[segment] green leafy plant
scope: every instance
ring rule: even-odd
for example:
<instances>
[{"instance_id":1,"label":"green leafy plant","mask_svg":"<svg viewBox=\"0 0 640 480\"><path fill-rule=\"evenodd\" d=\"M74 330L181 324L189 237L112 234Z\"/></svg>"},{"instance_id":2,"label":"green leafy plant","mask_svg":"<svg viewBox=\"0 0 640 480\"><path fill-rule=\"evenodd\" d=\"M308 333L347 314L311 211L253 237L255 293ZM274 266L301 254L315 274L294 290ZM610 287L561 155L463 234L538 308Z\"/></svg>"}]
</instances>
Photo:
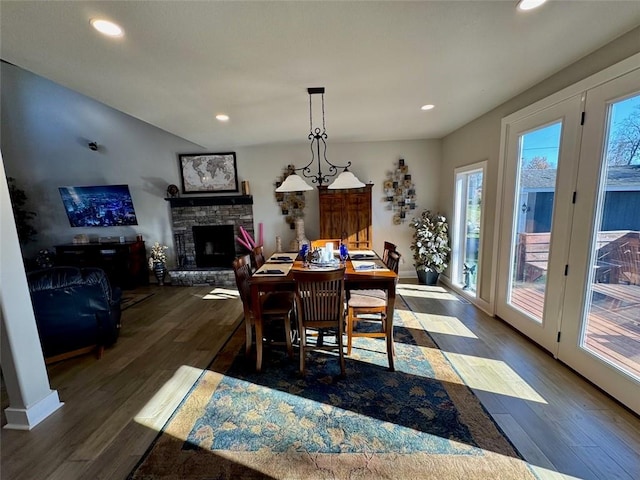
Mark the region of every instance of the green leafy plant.
<instances>
[{"instance_id":1,"label":"green leafy plant","mask_svg":"<svg viewBox=\"0 0 640 480\"><path fill-rule=\"evenodd\" d=\"M9 192L17 230L18 237L21 244L25 244L32 240L37 233L37 232L31 223L38 213L28 210L26 206L28 202L28 197L24 191L16 186L15 179L11 177L7 177Z\"/></svg>"},{"instance_id":2,"label":"green leafy plant","mask_svg":"<svg viewBox=\"0 0 640 480\"><path fill-rule=\"evenodd\" d=\"M433 271L441 274L448 266L450 252L448 232L448 224L444 215L427 210L418 217L411 220L411 225L414 230L411 248L413 252L414 264L418 271L422 270Z\"/></svg>"}]
</instances>

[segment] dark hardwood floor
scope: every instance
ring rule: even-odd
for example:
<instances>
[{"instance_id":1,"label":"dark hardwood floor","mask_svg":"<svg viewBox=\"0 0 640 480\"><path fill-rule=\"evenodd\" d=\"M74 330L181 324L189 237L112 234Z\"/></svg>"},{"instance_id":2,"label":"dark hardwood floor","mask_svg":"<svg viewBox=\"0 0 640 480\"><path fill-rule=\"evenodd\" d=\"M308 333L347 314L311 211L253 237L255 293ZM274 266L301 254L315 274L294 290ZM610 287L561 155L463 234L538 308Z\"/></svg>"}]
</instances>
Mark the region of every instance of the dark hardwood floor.
<instances>
[{"instance_id":1,"label":"dark hardwood floor","mask_svg":"<svg viewBox=\"0 0 640 480\"><path fill-rule=\"evenodd\" d=\"M167 287L148 286L135 291L155 293L152 297L124 311L121 336L115 346L106 350L101 361L90 355L64 361L48 367L52 388L57 390L66 405L29 432L2 429L1 433L0 478L13 480L32 479L124 479L148 447L168 417L241 320L242 309L236 291L206 287ZM411 309L428 330L455 368L541 478L640 479L640 419L500 321L489 317L442 287L429 287L400 282L397 310ZM5 394L1 405L8 406Z\"/></svg>"}]
</instances>

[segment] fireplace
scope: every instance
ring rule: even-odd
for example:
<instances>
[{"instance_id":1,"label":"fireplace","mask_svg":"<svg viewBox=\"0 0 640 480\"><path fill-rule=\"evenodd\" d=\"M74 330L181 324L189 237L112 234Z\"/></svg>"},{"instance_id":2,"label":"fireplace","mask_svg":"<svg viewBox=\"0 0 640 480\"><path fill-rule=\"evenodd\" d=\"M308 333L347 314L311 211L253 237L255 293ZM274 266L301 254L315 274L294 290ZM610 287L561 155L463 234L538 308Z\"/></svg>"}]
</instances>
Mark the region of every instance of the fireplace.
<instances>
[{"instance_id":1,"label":"fireplace","mask_svg":"<svg viewBox=\"0 0 640 480\"><path fill-rule=\"evenodd\" d=\"M236 237L241 237L241 227L254 237L253 218L253 198L249 195L236 195L238 196L194 197L181 197L165 199L170 203L176 260L176 268L169 270L172 285L205 285L235 286L235 279L232 268L233 258L248 253L245 248L236 242Z\"/></svg>"},{"instance_id":2,"label":"fireplace","mask_svg":"<svg viewBox=\"0 0 640 480\"><path fill-rule=\"evenodd\" d=\"M195 261L197 267L216 267L229 268L234 260L235 256L234 225L216 225L212 226L192 226L195 249Z\"/></svg>"}]
</instances>

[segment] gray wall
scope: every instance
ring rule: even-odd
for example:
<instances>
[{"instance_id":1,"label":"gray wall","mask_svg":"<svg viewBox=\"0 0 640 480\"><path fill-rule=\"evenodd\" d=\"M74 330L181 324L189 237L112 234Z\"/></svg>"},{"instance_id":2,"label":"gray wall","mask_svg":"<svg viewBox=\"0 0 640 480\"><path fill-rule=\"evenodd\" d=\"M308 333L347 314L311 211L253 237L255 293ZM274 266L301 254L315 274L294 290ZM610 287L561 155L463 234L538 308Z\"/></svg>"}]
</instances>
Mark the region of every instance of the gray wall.
<instances>
[{"instance_id":1,"label":"gray wall","mask_svg":"<svg viewBox=\"0 0 640 480\"><path fill-rule=\"evenodd\" d=\"M454 194L454 172L455 168L487 160L486 192L483 199L484 231L482 250L482 283L479 297L488 303L490 297L490 281L493 270L496 266L493 256L494 229L498 216L499 209L496 203L498 188L498 172L501 126L502 118L538 101L637 53L640 52L640 26L562 70L556 74L452 133L443 139L442 164L440 181L439 206L450 216L453 210Z\"/></svg>"},{"instance_id":2,"label":"gray wall","mask_svg":"<svg viewBox=\"0 0 640 480\"><path fill-rule=\"evenodd\" d=\"M156 241L170 245L169 262L174 261L169 207L165 199L167 184L180 184L177 154L204 151L200 147L64 87L12 65L1 63L1 146L7 176L15 177L18 185L28 194L32 209L38 212L34 225L38 232L36 241L24 246L25 257L31 257L40 249L72 241L74 235L85 233L92 237L124 235L129 239L141 233L149 246ZM402 276L415 276L409 248L412 233L407 223L397 226L392 224L392 215L383 199L382 183L399 158L404 158L417 185L418 209L437 209L441 159L441 141L435 140L369 142L334 144L329 137L327 157L335 164L353 163L351 170L364 182L373 181L373 227L375 248L381 250L384 239L397 243L405 258L400 270ZM274 194L274 183L287 164L304 165L310 160L306 136L296 145L270 145L236 148L239 181L249 180L254 202L255 230L263 222L266 253L275 250L275 236L280 235L286 247L295 235L280 213ZM57 188L68 185L124 184L130 185L139 225L131 227L91 228L70 228ZM312 239L318 235L318 196L315 190L306 193L305 223L307 236ZM89 141L97 141L101 148L95 153L86 146ZM206 145L206 151L219 151L215 145Z\"/></svg>"}]
</instances>

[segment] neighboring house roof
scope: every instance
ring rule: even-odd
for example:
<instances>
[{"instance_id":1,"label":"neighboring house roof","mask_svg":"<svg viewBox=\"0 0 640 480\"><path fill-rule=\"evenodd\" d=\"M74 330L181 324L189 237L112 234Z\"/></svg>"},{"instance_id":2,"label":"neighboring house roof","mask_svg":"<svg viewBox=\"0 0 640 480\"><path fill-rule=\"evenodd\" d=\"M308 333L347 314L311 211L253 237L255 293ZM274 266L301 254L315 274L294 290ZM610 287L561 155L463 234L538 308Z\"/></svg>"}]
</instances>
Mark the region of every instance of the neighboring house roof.
<instances>
[{"instance_id":1,"label":"neighboring house roof","mask_svg":"<svg viewBox=\"0 0 640 480\"><path fill-rule=\"evenodd\" d=\"M607 173L607 189L640 191L640 165L610 166ZM557 169L522 169L522 189L530 191L551 190L555 187Z\"/></svg>"}]
</instances>

